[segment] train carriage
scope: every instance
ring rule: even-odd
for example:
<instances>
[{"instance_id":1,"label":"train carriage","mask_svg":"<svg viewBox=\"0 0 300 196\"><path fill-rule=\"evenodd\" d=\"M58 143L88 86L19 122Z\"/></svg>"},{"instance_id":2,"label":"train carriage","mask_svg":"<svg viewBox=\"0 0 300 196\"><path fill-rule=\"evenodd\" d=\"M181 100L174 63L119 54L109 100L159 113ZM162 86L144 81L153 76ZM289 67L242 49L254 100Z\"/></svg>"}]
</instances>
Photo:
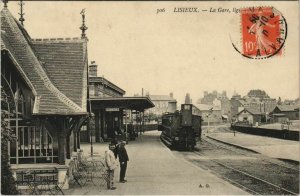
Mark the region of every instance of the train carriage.
<instances>
[{"instance_id":1,"label":"train carriage","mask_svg":"<svg viewBox=\"0 0 300 196\"><path fill-rule=\"evenodd\" d=\"M201 124L202 118L201 120L200 110L192 104L181 104L181 110L174 113L166 113L162 115L162 122L160 126L159 125L159 130L162 131L161 135L161 139L169 148L174 149L184 149L193 150L196 144L197 139L201 137Z\"/></svg>"}]
</instances>

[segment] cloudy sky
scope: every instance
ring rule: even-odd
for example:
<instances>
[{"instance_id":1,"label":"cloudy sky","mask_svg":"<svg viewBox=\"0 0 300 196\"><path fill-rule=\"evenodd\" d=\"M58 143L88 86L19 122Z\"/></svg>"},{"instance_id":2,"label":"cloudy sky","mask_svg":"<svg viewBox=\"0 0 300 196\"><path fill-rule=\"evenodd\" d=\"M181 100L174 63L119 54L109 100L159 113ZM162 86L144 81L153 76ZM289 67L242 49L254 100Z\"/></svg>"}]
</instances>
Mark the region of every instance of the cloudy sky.
<instances>
[{"instance_id":1,"label":"cloudy sky","mask_svg":"<svg viewBox=\"0 0 300 196\"><path fill-rule=\"evenodd\" d=\"M299 55L298 2L232 2L124 2L57 2L25 2L25 27L32 38L79 37L81 33L79 29L81 22L80 10L86 8L87 35L89 39L88 46L88 55L89 61L95 61L99 65L98 74L108 79L125 90L127 96L131 96L135 93L141 93L142 89L151 94L168 94L172 91L179 102L183 102L185 94L189 92L194 102L203 95L203 91L226 90L230 97L234 91L244 95L251 89L263 89L273 98L297 98L299 94ZM283 55L274 57L264 60L252 60L241 56L232 46L231 41L240 40L240 14L232 12L232 8L238 8L257 5L266 6L272 5L278 9L286 18L288 26L288 34ZM191 13L173 13L174 7L196 7L200 10L208 10L207 12ZM7 5L13 15L19 19L17 1L12 1ZM230 9L231 13L210 13L210 8L219 8ZM157 9L165 8L165 13L157 13Z\"/></svg>"}]
</instances>

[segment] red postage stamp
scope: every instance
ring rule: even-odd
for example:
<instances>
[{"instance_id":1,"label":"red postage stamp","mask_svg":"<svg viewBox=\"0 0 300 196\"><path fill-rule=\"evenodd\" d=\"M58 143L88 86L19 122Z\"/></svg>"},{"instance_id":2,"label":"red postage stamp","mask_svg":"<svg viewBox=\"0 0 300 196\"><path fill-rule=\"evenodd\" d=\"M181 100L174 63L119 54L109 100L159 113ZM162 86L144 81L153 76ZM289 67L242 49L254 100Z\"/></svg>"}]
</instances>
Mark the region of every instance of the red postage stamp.
<instances>
[{"instance_id":1,"label":"red postage stamp","mask_svg":"<svg viewBox=\"0 0 300 196\"><path fill-rule=\"evenodd\" d=\"M245 8L241 9L241 37L242 43L241 54L246 57L256 59L262 59L277 55L282 55L282 51L287 35L287 25L285 19L279 11L272 7L252 7L250 8Z\"/></svg>"}]
</instances>

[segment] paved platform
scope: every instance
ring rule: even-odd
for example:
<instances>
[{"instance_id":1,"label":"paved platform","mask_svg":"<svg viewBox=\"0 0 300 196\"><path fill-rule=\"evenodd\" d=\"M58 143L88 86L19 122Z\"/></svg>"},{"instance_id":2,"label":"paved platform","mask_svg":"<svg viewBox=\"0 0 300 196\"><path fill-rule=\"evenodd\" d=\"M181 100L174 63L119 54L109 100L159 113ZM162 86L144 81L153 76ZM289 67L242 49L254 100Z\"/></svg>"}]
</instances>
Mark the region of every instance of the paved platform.
<instances>
[{"instance_id":1,"label":"paved platform","mask_svg":"<svg viewBox=\"0 0 300 196\"><path fill-rule=\"evenodd\" d=\"M106 187L102 188L89 184L81 188L77 186L65 191L65 194L72 195L225 195L244 195L248 193L215 176L208 171L201 169L186 161L180 158L179 158L161 143L159 138L160 132L156 131L150 131L139 137L136 141L132 141L126 146L129 156L128 168L126 178L129 182L123 183L116 182L115 185L118 189L114 190L107 190ZM107 143L103 144L94 144L94 151L104 155L105 149L107 149ZM82 144L81 146L85 152L90 152L90 144ZM119 168L118 167L115 177L117 181L119 178Z\"/></svg>"},{"instance_id":2,"label":"paved platform","mask_svg":"<svg viewBox=\"0 0 300 196\"><path fill-rule=\"evenodd\" d=\"M255 151L262 154L270 157L283 159L292 160L300 162L300 142L296 141L286 140L269 137L259 136L247 134L236 132L235 137L233 133L222 133L211 133L207 135L210 137L222 141L226 143L232 144Z\"/></svg>"}]
</instances>

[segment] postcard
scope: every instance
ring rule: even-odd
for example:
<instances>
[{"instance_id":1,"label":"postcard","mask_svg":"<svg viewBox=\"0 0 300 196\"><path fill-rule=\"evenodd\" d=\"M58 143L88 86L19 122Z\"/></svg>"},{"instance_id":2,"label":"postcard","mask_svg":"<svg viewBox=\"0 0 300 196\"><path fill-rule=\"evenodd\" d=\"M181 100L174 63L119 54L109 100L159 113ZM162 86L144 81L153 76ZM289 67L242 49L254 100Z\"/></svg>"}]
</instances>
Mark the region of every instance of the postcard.
<instances>
[{"instance_id":1,"label":"postcard","mask_svg":"<svg viewBox=\"0 0 300 196\"><path fill-rule=\"evenodd\" d=\"M300 126L299 113L299 1L10 1L4 0L1 4L1 148L2 170L1 194L127 195L243 195L248 194L271 195L299 195L299 163L300 159L299 130Z\"/></svg>"}]
</instances>

